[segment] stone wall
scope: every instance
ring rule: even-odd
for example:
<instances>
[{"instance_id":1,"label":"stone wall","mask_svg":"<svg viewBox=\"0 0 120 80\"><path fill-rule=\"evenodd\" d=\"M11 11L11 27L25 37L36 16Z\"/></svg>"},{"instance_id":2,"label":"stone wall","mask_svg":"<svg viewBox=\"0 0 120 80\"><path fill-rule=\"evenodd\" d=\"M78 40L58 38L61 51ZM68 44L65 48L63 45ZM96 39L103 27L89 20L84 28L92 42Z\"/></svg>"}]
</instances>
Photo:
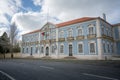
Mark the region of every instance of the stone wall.
<instances>
[{"instance_id":1,"label":"stone wall","mask_svg":"<svg viewBox=\"0 0 120 80\"><path fill-rule=\"evenodd\" d=\"M16 58L21 58L21 53L13 53L13 57ZM6 55L5 53L5 58L11 58L11 53L7 53ZM4 58L4 55L2 54L0 54L0 58Z\"/></svg>"}]
</instances>

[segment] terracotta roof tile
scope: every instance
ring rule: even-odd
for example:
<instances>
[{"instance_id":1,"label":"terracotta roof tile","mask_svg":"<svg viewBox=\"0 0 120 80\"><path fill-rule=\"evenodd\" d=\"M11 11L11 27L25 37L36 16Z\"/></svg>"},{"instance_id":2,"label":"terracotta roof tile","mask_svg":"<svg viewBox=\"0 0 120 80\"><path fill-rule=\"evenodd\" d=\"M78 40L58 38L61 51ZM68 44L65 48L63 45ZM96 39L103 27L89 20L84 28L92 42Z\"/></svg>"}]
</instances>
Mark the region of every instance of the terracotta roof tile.
<instances>
[{"instance_id":1,"label":"terracotta roof tile","mask_svg":"<svg viewBox=\"0 0 120 80\"><path fill-rule=\"evenodd\" d=\"M118 24L113 24L114 27L119 26L120 26L120 23L116 23Z\"/></svg>"},{"instance_id":2,"label":"terracotta roof tile","mask_svg":"<svg viewBox=\"0 0 120 80\"><path fill-rule=\"evenodd\" d=\"M39 29L37 30L36 30L23 34L24 35L34 33L42 31Z\"/></svg>"},{"instance_id":3,"label":"terracotta roof tile","mask_svg":"<svg viewBox=\"0 0 120 80\"><path fill-rule=\"evenodd\" d=\"M61 27L73 24L83 22L95 19L99 18L97 17L93 17L95 18L89 17L84 17L82 18L76 19L69 21L57 24L56 25L58 28Z\"/></svg>"}]
</instances>

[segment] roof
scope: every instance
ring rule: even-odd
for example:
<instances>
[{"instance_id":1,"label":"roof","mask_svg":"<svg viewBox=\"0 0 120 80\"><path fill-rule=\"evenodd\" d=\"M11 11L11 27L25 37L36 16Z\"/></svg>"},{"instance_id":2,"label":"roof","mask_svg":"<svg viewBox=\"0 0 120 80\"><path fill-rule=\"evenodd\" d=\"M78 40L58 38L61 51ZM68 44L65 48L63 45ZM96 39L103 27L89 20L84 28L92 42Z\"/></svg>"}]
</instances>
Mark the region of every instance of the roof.
<instances>
[{"instance_id":1,"label":"roof","mask_svg":"<svg viewBox=\"0 0 120 80\"><path fill-rule=\"evenodd\" d=\"M84 18L80 18L68 21L62 23L56 24L55 24L48 22L49 23L54 25L58 28L66 26L73 24L79 23L92 20L96 19L100 19L107 23L108 24L112 26L114 25L112 25L103 19L99 17L82 17ZM40 32L42 30L40 29L38 30L37 30L24 34L24 35L33 33ZM120 23L119 24L120 26ZM117 23L117 25L118 25L118 24Z\"/></svg>"},{"instance_id":2,"label":"roof","mask_svg":"<svg viewBox=\"0 0 120 80\"><path fill-rule=\"evenodd\" d=\"M82 18L76 19L69 21L57 24L56 25L58 28L61 27L73 24L83 22L96 19L99 17L93 17L95 18L91 17L84 17Z\"/></svg>"},{"instance_id":3,"label":"roof","mask_svg":"<svg viewBox=\"0 0 120 80\"><path fill-rule=\"evenodd\" d=\"M39 29L37 30L36 30L23 34L24 35L34 33L40 32L42 30Z\"/></svg>"},{"instance_id":4,"label":"roof","mask_svg":"<svg viewBox=\"0 0 120 80\"><path fill-rule=\"evenodd\" d=\"M120 26L120 23L116 23L118 24L113 24L113 26Z\"/></svg>"}]
</instances>

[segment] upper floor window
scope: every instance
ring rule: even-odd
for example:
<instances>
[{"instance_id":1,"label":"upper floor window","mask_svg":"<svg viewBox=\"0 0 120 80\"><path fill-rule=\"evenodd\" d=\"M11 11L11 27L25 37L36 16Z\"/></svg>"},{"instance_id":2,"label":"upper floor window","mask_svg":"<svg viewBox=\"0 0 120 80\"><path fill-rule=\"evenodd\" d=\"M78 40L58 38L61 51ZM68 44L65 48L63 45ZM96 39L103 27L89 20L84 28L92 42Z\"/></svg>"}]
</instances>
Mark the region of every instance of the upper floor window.
<instances>
[{"instance_id":1,"label":"upper floor window","mask_svg":"<svg viewBox=\"0 0 120 80\"><path fill-rule=\"evenodd\" d=\"M64 36L64 32L62 30L60 33L60 37L63 38Z\"/></svg>"},{"instance_id":2,"label":"upper floor window","mask_svg":"<svg viewBox=\"0 0 120 80\"><path fill-rule=\"evenodd\" d=\"M101 29L102 34L104 34L104 29L105 29L103 25L102 27L102 31Z\"/></svg>"},{"instance_id":3,"label":"upper floor window","mask_svg":"<svg viewBox=\"0 0 120 80\"><path fill-rule=\"evenodd\" d=\"M95 43L91 43L89 44L90 52L91 53L95 53Z\"/></svg>"},{"instance_id":4,"label":"upper floor window","mask_svg":"<svg viewBox=\"0 0 120 80\"><path fill-rule=\"evenodd\" d=\"M89 34L94 34L94 28L93 27L89 27Z\"/></svg>"},{"instance_id":5,"label":"upper floor window","mask_svg":"<svg viewBox=\"0 0 120 80\"><path fill-rule=\"evenodd\" d=\"M83 30L82 29L78 29L78 36L84 35L83 34Z\"/></svg>"},{"instance_id":6,"label":"upper floor window","mask_svg":"<svg viewBox=\"0 0 120 80\"><path fill-rule=\"evenodd\" d=\"M94 27L95 26L91 24L87 27L90 27L88 28L89 34L95 34Z\"/></svg>"},{"instance_id":7,"label":"upper floor window","mask_svg":"<svg viewBox=\"0 0 120 80\"><path fill-rule=\"evenodd\" d=\"M65 53L63 52L64 50L64 46L62 44L60 47L60 53Z\"/></svg>"},{"instance_id":8,"label":"upper floor window","mask_svg":"<svg viewBox=\"0 0 120 80\"><path fill-rule=\"evenodd\" d=\"M109 35L109 31L107 27L106 30L106 35Z\"/></svg>"},{"instance_id":9,"label":"upper floor window","mask_svg":"<svg viewBox=\"0 0 120 80\"><path fill-rule=\"evenodd\" d=\"M72 29L71 29L69 30L68 31L68 37L72 37Z\"/></svg>"},{"instance_id":10,"label":"upper floor window","mask_svg":"<svg viewBox=\"0 0 120 80\"><path fill-rule=\"evenodd\" d=\"M55 39L56 37L56 33L54 32L52 32L52 38Z\"/></svg>"}]
</instances>

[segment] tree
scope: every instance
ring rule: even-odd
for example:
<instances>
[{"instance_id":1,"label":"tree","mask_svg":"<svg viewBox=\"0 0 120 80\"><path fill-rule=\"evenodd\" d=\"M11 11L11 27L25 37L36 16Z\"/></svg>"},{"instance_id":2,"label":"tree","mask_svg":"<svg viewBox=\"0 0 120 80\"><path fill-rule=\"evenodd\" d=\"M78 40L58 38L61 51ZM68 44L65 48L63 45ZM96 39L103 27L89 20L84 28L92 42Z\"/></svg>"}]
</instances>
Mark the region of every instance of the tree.
<instances>
[{"instance_id":1,"label":"tree","mask_svg":"<svg viewBox=\"0 0 120 80\"><path fill-rule=\"evenodd\" d=\"M4 59L5 57L5 53L9 52L10 45L10 41L6 32L4 32L2 36L0 38L0 53L4 54Z\"/></svg>"},{"instance_id":2,"label":"tree","mask_svg":"<svg viewBox=\"0 0 120 80\"><path fill-rule=\"evenodd\" d=\"M11 54L11 58L13 58L13 49L15 42L16 44L15 40L16 42L16 38L18 34L18 32L19 32L16 24L14 23L13 22L10 26L10 43L11 45L10 50Z\"/></svg>"}]
</instances>

